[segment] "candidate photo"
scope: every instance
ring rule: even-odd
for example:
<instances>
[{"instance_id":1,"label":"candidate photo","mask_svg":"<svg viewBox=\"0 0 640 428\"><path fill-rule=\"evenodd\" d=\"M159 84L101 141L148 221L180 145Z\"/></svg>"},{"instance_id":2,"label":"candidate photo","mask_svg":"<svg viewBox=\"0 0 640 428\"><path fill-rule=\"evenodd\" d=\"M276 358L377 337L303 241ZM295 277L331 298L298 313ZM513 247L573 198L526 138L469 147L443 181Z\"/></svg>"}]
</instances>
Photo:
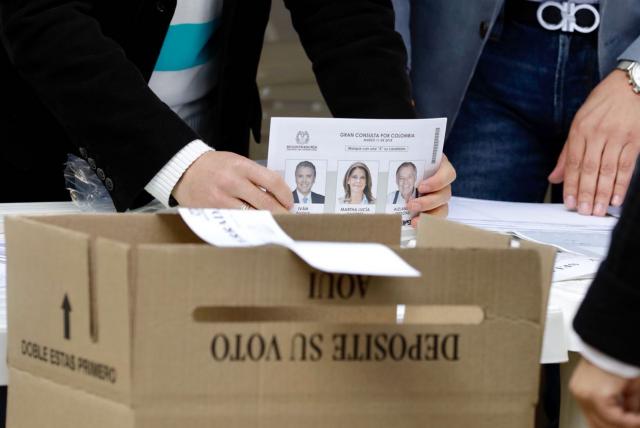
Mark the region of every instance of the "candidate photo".
<instances>
[{"instance_id":1,"label":"candidate photo","mask_svg":"<svg viewBox=\"0 0 640 428\"><path fill-rule=\"evenodd\" d=\"M313 192L312 188L316 180L316 167L311 161L301 161L296 166L294 175L295 179L296 187L292 192L294 204L325 204L325 196L321 194Z\"/></svg>"},{"instance_id":2,"label":"candidate photo","mask_svg":"<svg viewBox=\"0 0 640 428\"><path fill-rule=\"evenodd\" d=\"M416 186L418 174L418 170L415 164L407 161L400 164L397 168L395 174L395 178L396 190L391 192L387 196L387 204L398 205L405 205L410 201L418 197L419 195Z\"/></svg>"},{"instance_id":3,"label":"candidate photo","mask_svg":"<svg viewBox=\"0 0 640 428\"><path fill-rule=\"evenodd\" d=\"M373 192L373 186L372 175L368 166L363 162L355 162L349 166L344 176L343 181L344 196L338 199L338 202L342 204L375 204L375 199Z\"/></svg>"}]
</instances>

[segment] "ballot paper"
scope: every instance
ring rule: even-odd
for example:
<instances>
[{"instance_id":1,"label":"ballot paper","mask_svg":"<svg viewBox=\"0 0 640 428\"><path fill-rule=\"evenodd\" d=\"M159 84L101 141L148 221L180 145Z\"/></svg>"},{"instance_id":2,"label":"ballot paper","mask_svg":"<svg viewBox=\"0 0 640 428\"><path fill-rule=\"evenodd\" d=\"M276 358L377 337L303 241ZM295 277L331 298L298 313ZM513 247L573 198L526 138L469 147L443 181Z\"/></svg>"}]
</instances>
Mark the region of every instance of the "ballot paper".
<instances>
[{"instance_id":1,"label":"ballot paper","mask_svg":"<svg viewBox=\"0 0 640 428\"><path fill-rule=\"evenodd\" d=\"M553 271L553 275L552 282L556 282L583 279L593 279L598 270L601 260L596 258L593 258L561 251L557 253Z\"/></svg>"},{"instance_id":2,"label":"ballot paper","mask_svg":"<svg viewBox=\"0 0 640 428\"><path fill-rule=\"evenodd\" d=\"M561 251L598 259L603 259L606 255L610 243L611 231L607 230L594 230L590 229L582 230L570 230L564 229L560 232L555 230L531 230L520 228L513 233L523 239L554 246Z\"/></svg>"},{"instance_id":3,"label":"ballot paper","mask_svg":"<svg viewBox=\"0 0 640 428\"><path fill-rule=\"evenodd\" d=\"M452 197L449 206L449 219L457 222L492 231L511 233L526 239L554 246L561 250L594 258L603 258L608 250L611 231L618 220L613 217L605 217L585 216L568 210L561 204L521 203L482 200L468 198Z\"/></svg>"},{"instance_id":4,"label":"ballot paper","mask_svg":"<svg viewBox=\"0 0 640 428\"><path fill-rule=\"evenodd\" d=\"M446 119L342 119L320 118L272 118L270 129L268 167L282 174L292 193L295 213L331 213L354 214L397 213L402 215L404 225L409 226L413 214L408 211L407 202L419 196L417 189L418 183L436 172L441 162Z\"/></svg>"},{"instance_id":5,"label":"ballot paper","mask_svg":"<svg viewBox=\"0 0 640 428\"><path fill-rule=\"evenodd\" d=\"M452 197L449 206L449 219L467 224L498 231L527 229L532 230L561 231L569 230L600 231L611 231L617 222L617 218L611 217L583 216L574 211L567 210L562 204L527 203L496 201L457 197Z\"/></svg>"},{"instance_id":6,"label":"ballot paper","mask_svg":"<svg viewBox=\"0 0 640 428\"><path fill-rule=\"evenodd\" d=\"M271 244L279 245L289 248L308 264L318 270L337 273L382 276L417 277L421 274L408 264L388 247L375 243L360 243L295 241L282 230L268 211L248 210L200 209L180 208L179 212L183 220L196 235L209 244L222 247L247 247Z\"/></svg>"},{"instance_id":7,"label":"ballot paper","mask_svg":"<svg viewBox=\"0 0 640 428\"><path fill-rule=\"evenodd\" d=\"M553 282L583 279L589 279L594 277L599 265L606 255L610 242L611 233L617 221L615 217L606 217L584 216L568 210L561 204L521 203L483 200L467 198L453 197L449 205L449 219L458 222L487 230L511 234L527 240L554 246L560 251L556 259Z\"/></svg>"}]
</instances>

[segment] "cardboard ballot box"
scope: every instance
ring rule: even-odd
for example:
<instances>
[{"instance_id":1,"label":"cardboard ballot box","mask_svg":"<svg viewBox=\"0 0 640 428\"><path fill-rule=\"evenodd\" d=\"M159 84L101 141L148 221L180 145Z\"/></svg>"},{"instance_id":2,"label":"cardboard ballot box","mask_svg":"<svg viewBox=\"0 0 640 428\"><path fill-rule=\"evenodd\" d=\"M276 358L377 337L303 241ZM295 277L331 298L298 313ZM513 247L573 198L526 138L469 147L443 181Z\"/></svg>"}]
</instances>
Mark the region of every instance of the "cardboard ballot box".
<instances>
[{"instance_id":1,"label":"cardboard ballot box","mask_svg":"<svg viewBox=\"0 0 640 428\"><path fill-rule=\"evenodd\" d=\"M531 427L537 397L542 328L543 290L550 280L544 248L512 249L501 238L492 242L476 231L444 221L425 219L418 248L396 251L423 274L421 278L393 278L340 275L315 271L284 247L218 248L203 244L176 215L120 214L7 219L9 349L10 381L7 425L12 428L49 427L134 428L199 427ZM339 241L374 241L392 245L399 241L400 219L394 216L276 216L276 220L293 239ZM459 247L469 234L472 248L442 248L447 239Z\"/></svg>"}]
</instances>

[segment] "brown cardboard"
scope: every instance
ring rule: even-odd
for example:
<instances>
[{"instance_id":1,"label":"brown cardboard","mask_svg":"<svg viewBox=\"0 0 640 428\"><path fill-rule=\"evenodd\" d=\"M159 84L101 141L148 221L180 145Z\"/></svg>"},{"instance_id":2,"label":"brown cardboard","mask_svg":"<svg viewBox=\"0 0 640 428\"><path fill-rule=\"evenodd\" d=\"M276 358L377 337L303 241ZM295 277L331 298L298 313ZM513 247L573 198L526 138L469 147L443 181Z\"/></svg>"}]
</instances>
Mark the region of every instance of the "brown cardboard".
<instances>
[{"instance_id":1,"label":"brown cardboard","mask_svg":"<svg viewBox=\"0 0 640 428\"><path fill-rule=\"evenodd\" d=\"M417 246L435 248L464 248L468 249L479 248L519 248L535 250L539 254L541 263L541 273L540 282L542 289L541 305L543 325L545 320L556 253L556 248L524 240L510 235L495 233L456 223L432 216L426 215L420 215L420 226L417 233Z\"/></svg>"},{"instance_id":2,"label":"brown cardboard","mask_svg":"<svg viewBox=\"0 0 640 428\"><path fill-rule=\"evenodd\" d=\"M8 263L8 360L11 370L8 427L108 427L358 427L533 427L542 332L541 297L541 259L537 250L487 246L474 242L475 248L420 248L395 250L423 274L421 278L391 278L338 275L314 271L288 250L277 246L226 249L207 246L191 233L176 215L82 215L6 219ZM399 217L390 216L286 216L275 219L292 238L380 242L391 246L399 242ZM404 323L396 324L396 305L407 305ZM468 229L445 223L463 241ZM72 305L69 313L63 303L65 294Z\"/></svg>"}]
</instances>

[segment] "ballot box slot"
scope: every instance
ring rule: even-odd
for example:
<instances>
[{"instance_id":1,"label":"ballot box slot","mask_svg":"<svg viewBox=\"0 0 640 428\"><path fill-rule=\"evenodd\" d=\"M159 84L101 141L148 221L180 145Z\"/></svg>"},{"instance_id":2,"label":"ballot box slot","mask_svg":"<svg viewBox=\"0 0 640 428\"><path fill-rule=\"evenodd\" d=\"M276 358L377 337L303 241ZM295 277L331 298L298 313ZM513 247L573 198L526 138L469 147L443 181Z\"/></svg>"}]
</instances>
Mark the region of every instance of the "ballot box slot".
<instances>
[{"instance_id":1,"label":"ballot box slot","mask_svg":"<svg viewBox=\"0 0 640 428\"><path fill-rule=\"evenodd\" d=\"M452 324L475 325L482 323L485 318L482 308L472 305L377 305L355 306L333 305L320 305L316 306L209 306L196 308L192 314L194 321L201 323L281 323L292 322L334 324L363 324L448 325Z\"/></svg>"}]
</instances>

